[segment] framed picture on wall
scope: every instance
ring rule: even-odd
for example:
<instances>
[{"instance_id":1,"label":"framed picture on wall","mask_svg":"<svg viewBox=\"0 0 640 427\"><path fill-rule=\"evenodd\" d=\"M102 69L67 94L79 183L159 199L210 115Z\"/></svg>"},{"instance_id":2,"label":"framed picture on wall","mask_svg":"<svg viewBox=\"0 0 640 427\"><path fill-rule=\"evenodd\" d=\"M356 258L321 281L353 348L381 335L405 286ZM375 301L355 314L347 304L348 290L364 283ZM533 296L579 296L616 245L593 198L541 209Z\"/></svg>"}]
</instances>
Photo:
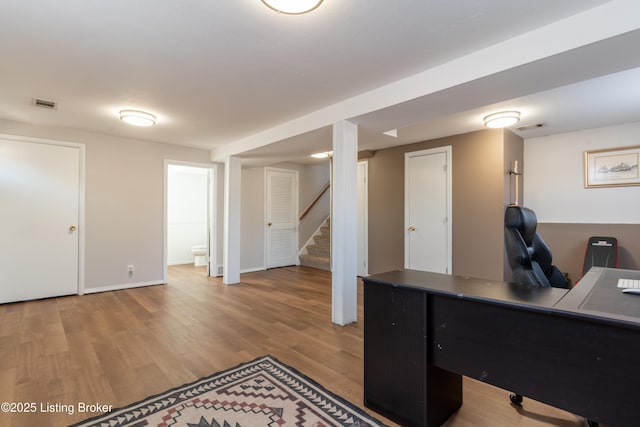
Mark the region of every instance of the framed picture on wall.
<instances>
[{"instance_id":1,"label":"framed picture on wall","mask_svg":"<svg viewBox=\"0 0 640 427\"><path fill-rule=\"evenodd\" d=\"M640 174L639 170L640 154L640 145L634 146L588 151L584 152L585 188L640 185Z\"/></svg>"}]
</instances>

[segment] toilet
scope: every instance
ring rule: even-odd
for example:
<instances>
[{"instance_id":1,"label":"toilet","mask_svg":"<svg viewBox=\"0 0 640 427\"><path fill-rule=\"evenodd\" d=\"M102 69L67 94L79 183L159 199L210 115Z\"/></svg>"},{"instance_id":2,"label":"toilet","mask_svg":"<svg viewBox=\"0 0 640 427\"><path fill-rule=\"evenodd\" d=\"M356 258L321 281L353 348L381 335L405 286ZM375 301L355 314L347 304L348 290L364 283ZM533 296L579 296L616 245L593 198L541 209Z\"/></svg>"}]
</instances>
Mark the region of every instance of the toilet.
<instances>
[{"instance_id":1,"label":"toilet","mask_svg":"<svg viewBox=\"0 0 640 427\"><path fill-rule=\"evenodd\" d=\"M195 266L205 266L206 264L206 259L208 250L206 245L199 245L197 246L193 246L191 249L194 256L194 262Z\"/></svg>"}]
</instances>

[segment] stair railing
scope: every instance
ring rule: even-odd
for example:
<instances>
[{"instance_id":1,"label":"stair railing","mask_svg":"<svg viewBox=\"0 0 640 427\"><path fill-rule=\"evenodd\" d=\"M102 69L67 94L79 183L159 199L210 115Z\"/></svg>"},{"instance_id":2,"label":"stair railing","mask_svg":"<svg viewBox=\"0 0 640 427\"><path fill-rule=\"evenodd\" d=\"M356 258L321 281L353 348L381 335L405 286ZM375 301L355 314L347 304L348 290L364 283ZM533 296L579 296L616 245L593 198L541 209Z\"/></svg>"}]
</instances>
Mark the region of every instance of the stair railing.
<instances>
[{"instance_id":1,"label":"stair railing","mask_svg":"<svg viewBox=\"0 0 640 427\"><path fill-rule=\"evenodd\" d=\"M302 213L299 218L301 221L308 213L324 194L330 187L330 182L326 182L328 183L325 185L314 199Z\"/></svg>"}]
</instances>

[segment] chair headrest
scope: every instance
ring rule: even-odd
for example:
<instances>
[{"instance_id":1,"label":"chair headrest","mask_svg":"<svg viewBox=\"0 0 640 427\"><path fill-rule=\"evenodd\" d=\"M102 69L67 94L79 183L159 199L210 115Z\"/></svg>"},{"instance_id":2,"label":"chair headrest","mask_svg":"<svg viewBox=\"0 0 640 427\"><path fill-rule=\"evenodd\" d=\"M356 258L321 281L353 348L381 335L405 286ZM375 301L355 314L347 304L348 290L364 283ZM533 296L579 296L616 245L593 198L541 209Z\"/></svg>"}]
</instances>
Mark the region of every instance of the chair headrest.
<instances>
[{"instance_id":1,"label":"chair headrest","mask_svg":"<svg viewBox=\"0 0 640 427\"><path fill-rule=\"evenodd\" d=\"M517 229L523 238L527 246L531 246L537 227L537 218L534 212L530 209L519 206L508 206L505 212L505 227Z\"/></svg>"}]
</instances>

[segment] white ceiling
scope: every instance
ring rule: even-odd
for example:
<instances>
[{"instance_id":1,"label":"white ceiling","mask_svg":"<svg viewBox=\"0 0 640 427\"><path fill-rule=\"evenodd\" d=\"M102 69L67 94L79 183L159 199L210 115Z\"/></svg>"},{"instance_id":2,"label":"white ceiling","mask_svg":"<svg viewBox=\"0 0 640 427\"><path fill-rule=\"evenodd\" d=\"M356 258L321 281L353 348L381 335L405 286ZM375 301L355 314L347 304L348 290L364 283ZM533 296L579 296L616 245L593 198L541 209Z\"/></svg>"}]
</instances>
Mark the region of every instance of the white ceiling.
<instances>
[{"instance_id":1,"label":"white ceiling","mask_svg":"<svg viewBox=\"0 0 640 427\"><path fill-rule=\"evenodd\" d=\"M632 0L510 0L327 0L311 14L296 16L280 15L265 7L260 0L62 0L2 0L0 10L0 119L41 125L72 128L130 138L190 146L237 154L255 161L299 160L314 150L331 148L331 129L317 117L335 117L341 111L360 126L360 149L372 149L481 129L481 116L504 107L522 110L522 124L545 123L541 129L515 132L527 137L640 120L640 57L636 52L640 41L640 2ZM496 50L502 43L512 47L494 64L477 64L459 84L442 85L440 89L414 95L397 92L397 102L380 102L372 97L387 88L393 95L395 84L439 69L460 59ZM507 44L529 32L553 34L556 22L566 22L567 34L555 33L559 44L566 47L553 54L555 41L545 46ZM153 128L134 128L118 120L117 111L125 108L146 110L159 116ZM572 31L571 22L588 22L591 18L599 32L592 41ZM56 111L34 108L34 97L58 102ZM398 127L398 138L387 137L380 132ZM620 33L605 30L619 25ZM601 6L594 14L589 9Z\"/></svg>"}]
</instances>

